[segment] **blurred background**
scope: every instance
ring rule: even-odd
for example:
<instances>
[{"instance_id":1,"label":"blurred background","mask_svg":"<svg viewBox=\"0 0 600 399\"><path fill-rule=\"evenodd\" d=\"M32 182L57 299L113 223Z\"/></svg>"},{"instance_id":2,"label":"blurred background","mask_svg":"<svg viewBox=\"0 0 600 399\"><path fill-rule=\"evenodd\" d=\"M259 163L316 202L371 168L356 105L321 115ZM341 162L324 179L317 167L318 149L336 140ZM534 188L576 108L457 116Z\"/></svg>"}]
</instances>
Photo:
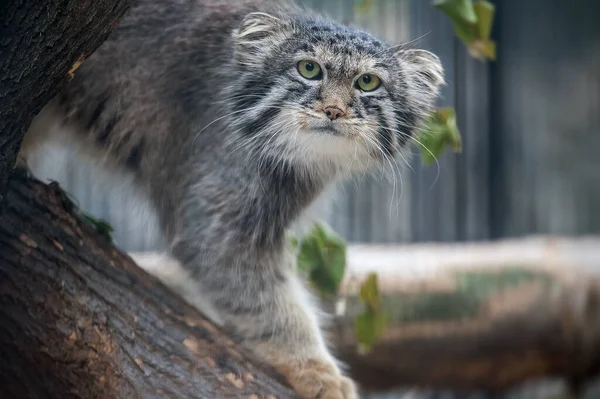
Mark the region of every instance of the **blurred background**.
<instances>
[{"instance_id":1,"label":"blurred background","mask_svg":"<svg viewBox=\"0 0 600 399\"><path fill-rule=\"evenodd\" d=\"M536 234L556 234L574 236L600 232L600 60L600 31L596 19L600 12L600 5L592 0L565 1L559 0L497 0L493 34L497 49L496 61L479 61L470 56L464 44L456 38L450 19L432 6L429 0L375 0L371 1L337 0L318 1L304 0L306 6L323 11L337 20L358 25L395 44L417 39L415 46L426 48L439 55L446 70L447 85L443 90L440 105L454 107L462 137L463 153L446 152L439 160L439 165L422 166L418 155L411 160L411 168L404 166L393 183L378 175L361 177L344 185L338 193L320 202L315 208L317 213L349 242L390 243L485 240ZM35 172L61 182L89 212L108 221L117 228L115 239L125 250L154 250L159 244L151 229L146 231L126 204L112 200L119 192L94 183L98 179L89 165L83 165L58 148L55 153L40 157L32 164Z\"/></svg>"},{"instance_id":2,"label":"blurred background","mask_svg":"<svg viewBox=\"0 0 600 399\"><path fill-rule=\"evenodd\" d=\"M439 55L446 70L447 85L443 90L439 105L454 107L462 139L462 153L444 152L437 164L422 166L418 146L414 146L415 157L390 180L377 175L360 177L343 185L338 192L322 199L314 208L315 217L322 219L350 243L388 244L477 242L542 234L572 237L600 234L600 4L594 0L497 0L492 37L496 44L496 59L481 61L470 55L465 44L457 38L450 19L433 6L430 0L302 0L306 6L322 11L337 20L362 27L394 44L417 39L414 46L428 49ZM62 148L55 148L32 161L31 167L38 176L59 181L86 211L109 222L115 229L114 241L125 250L138 252L159 250L163 245L145 215L134 212L137 201L119 196L120 187L100 184L97 169L78 161ZM389 394L388 398L558 398L563 389L559 382L533 388L522 389L496 396L470 393L461 395L444 392ZM587 396L600 399L600 391Z\"/></svg>"}]
</instances>

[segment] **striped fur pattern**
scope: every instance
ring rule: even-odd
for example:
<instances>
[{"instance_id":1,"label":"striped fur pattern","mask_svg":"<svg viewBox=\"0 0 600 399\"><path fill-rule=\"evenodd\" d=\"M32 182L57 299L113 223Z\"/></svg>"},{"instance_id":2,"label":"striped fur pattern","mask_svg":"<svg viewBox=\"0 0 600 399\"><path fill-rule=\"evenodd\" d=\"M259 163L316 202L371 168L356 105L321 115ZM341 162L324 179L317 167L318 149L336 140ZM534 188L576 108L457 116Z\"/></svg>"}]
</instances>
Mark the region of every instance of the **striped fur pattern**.
<instances>
[{"instance_id":1,"label":"striped fur pattern","mask_svg":"<svg viewBox=\"0 0 600 399\"><path fill-rule=\"evenodd\" d=\"M288 4L270 0L139 0L104 45L77 70L74 79L35 119L23 143L22 156L26 156L49 136L61 137L76 145L82 152L112 170L115 176L132 175L138 191L148 198L158 216L171 255L182 265L200 298L190 300L216 322L224 326L261 359L278 368L303 398L357 398L357 391L328 350L319 326L318 309L293 271L293 257L286 249L284 232L326 186L354 172L380 167L400 154L434 103L444 76L439 60L430 53L401 46L393 47L367 33L341 25ZM380 77L382 87L370 93L357 88L355 81L366 72ZM319 79L306 79L298 71L298 61L309 60L321 66ZM324 111L331 106L344 115L332 121Z\"/></svg>"}]
</instances>

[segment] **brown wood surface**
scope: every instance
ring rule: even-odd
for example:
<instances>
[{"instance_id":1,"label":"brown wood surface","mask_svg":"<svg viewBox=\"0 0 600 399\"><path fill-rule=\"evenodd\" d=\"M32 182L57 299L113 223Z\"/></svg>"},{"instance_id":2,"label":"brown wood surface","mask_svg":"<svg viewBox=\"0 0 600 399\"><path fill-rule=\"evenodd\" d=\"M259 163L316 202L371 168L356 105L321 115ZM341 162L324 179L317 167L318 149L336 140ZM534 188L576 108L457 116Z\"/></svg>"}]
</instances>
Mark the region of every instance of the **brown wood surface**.
<instances>
[{"instance_id":1,"label":"brown wood surface","mask_svg":"<svg viewBox=\"0 0 600 399\"><path fill-rule=\"evenodd\" d=\"M115 249L107 238L97 233L92 225L73 215L70 202L56 184L45 185L16 172L9 180L4 213L0 223L0 398L172 398L295 397L271 372L253 362L219 329L212 325L194 309L176 297L155 279L141 269L127 256Z\"/></svg>"}]
</instances>

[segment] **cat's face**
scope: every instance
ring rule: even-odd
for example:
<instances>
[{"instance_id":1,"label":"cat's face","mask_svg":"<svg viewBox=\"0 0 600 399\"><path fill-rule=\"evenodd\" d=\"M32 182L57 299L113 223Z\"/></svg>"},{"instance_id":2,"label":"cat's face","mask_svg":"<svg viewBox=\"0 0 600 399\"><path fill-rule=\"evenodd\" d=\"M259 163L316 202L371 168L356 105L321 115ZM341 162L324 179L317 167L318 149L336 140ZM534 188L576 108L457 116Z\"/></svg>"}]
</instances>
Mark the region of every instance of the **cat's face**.
<instances>
[{"instance_id":1,"label":"cat's face","mask_svg":"<svg viewBox=\"0 0 600 399\"><path fill-rule=\"evenodd\" d=\"M288 21L264 14L256 13L248 15L233 38L236 42L236 59L241 73L231 97L237 123L243 134L243 140L261 146L261 152L295 162L318 166L328 164L349 169L375 165L395 156L407 143L424 118L431 110L443 81L442 67L436 56L424 51L393 48L366 33L327 21L305 18Z\"/></svg>"}]
</instances>

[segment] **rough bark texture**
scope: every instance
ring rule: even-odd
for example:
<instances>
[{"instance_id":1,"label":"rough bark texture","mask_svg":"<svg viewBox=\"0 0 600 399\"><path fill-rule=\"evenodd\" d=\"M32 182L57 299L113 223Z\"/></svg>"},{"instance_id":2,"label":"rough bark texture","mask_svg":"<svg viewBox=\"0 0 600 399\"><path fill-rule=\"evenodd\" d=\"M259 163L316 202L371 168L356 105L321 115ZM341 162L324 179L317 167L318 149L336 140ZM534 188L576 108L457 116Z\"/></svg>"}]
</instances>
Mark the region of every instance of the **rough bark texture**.
<instances>
[{"instance_id":1,"label":"rough bark texture","mask_svg":"<svg viewBox=\"0 0 600 399\"><path fill-rule=\"evenodd\" d=\"M248 359L225 334L213 326L195 310L174 296L153 278L137 267L131 259L114 248L106 237L96 232L92 225L73 215L70 202L56 184L45 185L16 173L9 179L5 211L0 220L0 380L0 398L159 398L294 397L291 391Z\"/></svg>"},{"instance_id":2,"label":"rough bark texture","mask_svg":"<svg viewBox=\"0 0 600 399\"><path fill-rule=\"evenodd\" d=\"M69 79L73 71L104 41L132 1L128 0L49 0L45 1L25 0L6 0L0 3L0 204L3 199L8 176L15 163L17 151L22 138L32 119Z\"/></svg>"}]
</instances>

